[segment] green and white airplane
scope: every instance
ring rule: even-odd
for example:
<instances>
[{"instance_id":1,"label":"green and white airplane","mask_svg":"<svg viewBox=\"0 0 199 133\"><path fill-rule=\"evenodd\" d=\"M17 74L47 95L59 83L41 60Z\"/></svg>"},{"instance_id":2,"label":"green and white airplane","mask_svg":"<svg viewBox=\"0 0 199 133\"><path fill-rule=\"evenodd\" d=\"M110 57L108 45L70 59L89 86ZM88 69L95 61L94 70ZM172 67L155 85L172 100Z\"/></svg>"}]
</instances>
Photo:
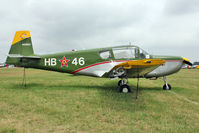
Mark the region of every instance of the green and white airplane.
<instances>
[{"instance_id":1,"label":"green and white airplane","mask_svg":"<svg viewBox=\"0 0 199 133\"><path fill-rule=\"evenodd\" d=\"M117 83L120 87L120 92L131 92L130 88L127 81L128 78L145 78L156 79L163 76L164 83L163 90L170 90L172 86L168 84L166 80L166 76L178 72L181 68L183 64L192 65L188 59L182 57L174 56L161 56L151 55L146 52L137 46L131 45L112 47L102 48L96 49L75 51L59 53L42 55L36 55L33 50L31 38L30 31L17 31L13 40L12 45L7 58L6 63L7 64L18 66L26 68L32 68L48 70L61 72L73 74L78 74L90 76L101 77L107 77L113 79L118 78L122 79ZM138 90L138 83L137 88Z\"/></svg>"}]
</instances>

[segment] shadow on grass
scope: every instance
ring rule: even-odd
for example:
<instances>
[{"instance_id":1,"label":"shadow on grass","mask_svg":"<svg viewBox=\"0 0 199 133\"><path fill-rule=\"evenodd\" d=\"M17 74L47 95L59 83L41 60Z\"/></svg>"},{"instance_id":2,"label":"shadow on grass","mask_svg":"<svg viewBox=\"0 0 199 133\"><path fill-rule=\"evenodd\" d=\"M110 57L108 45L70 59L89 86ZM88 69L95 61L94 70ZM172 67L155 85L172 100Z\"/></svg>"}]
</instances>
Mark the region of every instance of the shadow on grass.
<instances>
[{"instance_id":1,"label":"shadow on grass","mask_svg":"<svg viewBox=\"0 0 199 133\"><path fill-rule=\"evenodd\" d=\"M108 81L101 84L87 84L89 85L81 84L56 84L50 83L52 84L36 83L28 83L27 82L26 87L21 84L14 83L9 85L7 88L9 87L9 89L22 90L30 91L33 90L44 90L48 91L57 90L76 91L78 94L78 91L87 90L85 91L91 90L95 90L96 94L97 98L93 97L91 98L99 100L94 102L98 103L100 103L100 107L113 110L122 111L134 112L143 110L147 108L147 99L143 94L144 91L161 91L163 90L159 87L146 87L140 86L139 93L139 98L140 99L136 100L136 87L135 85L131 85L132 91L132 93L126 93L128 94L120 93L119 92L119 88L116 81L112 82ZM89 100L86 102L90 102Z\"/></svg>"},{"instance_id":2,"label":"shadow on grass","mask_svg":"<svg viewBox=\"0 0 199 133\"><path fill-rule=\"evenodd\" d=\"M8 89L41 89L58 90L67 90L88 89L96 89L101 90L114 92L118 93L119 91L119 87L116 82L106 82L103 84L98 85L94 84L90 85L80 84L52 84L34 83L28 83L25 85L24 85L21 83L13 83L6 87ZM146 87L140 86L139 89L140 93L142 91L162 91L162 88L160 87ZM133 93L136 91L137 87L138 86L132 85L130 86Z\"/></svg>"},{"instance_id":3,"label":"shadow on grass","mask_svg":"<svg viewBox=\"0 0 199 133\"><path fill-rule=\"evenodd\" d=\"M18 90L23 89L21 90L25 89L23 90L30 89L43 86L43 84L37 83L31 83L24 85L21 83L14 83L10 84L5 88L9 89L13 89ZM40 89L39 87L38 89Z\"/></svg>"}]
</instances>

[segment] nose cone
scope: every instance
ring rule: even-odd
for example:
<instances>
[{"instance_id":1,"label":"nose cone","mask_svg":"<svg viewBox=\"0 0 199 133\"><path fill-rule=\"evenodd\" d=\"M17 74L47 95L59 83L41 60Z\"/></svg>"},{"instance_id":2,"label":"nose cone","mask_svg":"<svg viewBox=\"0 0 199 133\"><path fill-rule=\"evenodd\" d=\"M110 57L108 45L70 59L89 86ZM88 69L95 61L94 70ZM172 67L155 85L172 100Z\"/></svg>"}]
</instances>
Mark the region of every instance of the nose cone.
<instances>
[{"instance_id":1,"label":"nose cone","mask_svg":"<svg viewBox=\"0 0 199 133\"><path fill-rule=\"evenodd\" d=\"M187 64L191 66L192 66L192 64L189 59L183 57L183 63Z\"/></svg>"}]
</instances>

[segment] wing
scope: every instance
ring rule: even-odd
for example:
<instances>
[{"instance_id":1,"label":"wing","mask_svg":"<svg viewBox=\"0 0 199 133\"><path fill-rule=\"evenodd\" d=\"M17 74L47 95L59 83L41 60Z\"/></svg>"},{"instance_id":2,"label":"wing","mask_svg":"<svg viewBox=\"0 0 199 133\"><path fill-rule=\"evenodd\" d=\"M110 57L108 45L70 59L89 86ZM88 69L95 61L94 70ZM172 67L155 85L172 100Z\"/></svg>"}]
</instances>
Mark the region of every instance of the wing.
<instances>
[{"instance_id":1,"label":"wing","mask_svg":"<svg viewBox=\"0 0 199 133\"><path fill-rule=\"evenodd\" d=\"M165 61L160 59L144 59L142 60L137 60L127 61L119 64L112 68L112 70L110 72L110 77L119 77L123 75L127 75L127 77L134 77L143 76L152 71L161 65L165 63Z\"/></svg>"}]
</instances>

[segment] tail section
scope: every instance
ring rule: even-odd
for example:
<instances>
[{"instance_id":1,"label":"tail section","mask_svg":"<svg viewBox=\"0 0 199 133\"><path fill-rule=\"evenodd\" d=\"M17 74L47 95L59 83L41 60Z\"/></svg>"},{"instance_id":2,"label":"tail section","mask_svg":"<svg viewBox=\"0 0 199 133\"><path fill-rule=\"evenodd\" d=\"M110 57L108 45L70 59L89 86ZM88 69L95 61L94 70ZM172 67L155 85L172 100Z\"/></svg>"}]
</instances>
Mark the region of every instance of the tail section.
<instances>
[{"instance_id":1,"label":"tail section","mask_svg":"<svg viewBox=\"0 0 199 133\"><path fill-rule=\"evenodd\" d=\"M7 56L6 64L12 64L18 66L23 66L28 64L29 61L30 63L30 59L39 59L39 57L34 56L34 52L33 50L31 38L30 31L17 31L15 34L14 39L11 46L8 57Z\"/></svg>"}]
</instances>

